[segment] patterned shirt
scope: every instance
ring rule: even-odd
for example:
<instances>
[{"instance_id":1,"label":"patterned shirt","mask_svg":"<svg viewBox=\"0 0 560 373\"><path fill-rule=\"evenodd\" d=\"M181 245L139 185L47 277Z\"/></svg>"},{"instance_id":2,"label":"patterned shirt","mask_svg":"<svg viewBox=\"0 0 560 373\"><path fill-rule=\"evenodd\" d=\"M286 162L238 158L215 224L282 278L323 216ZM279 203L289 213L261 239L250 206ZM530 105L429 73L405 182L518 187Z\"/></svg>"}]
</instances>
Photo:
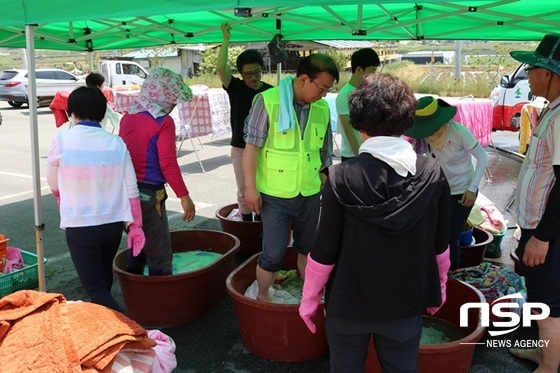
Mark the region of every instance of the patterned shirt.
<instances>
[{"instance_id":1,"label":"patterned shirt","mask_svg":"<svg viewBox=\"0 0 560 373\"><path fill-rule=\"evenodd\" d=\"M548 111L539 120L530 141L529 147L519 175L516 190L516 197L518 224L525 229L535 229L543 216L550 192L555 182L555 177L553 167L560 165L560 97L548 104Z\"/></svg>"}]
</instances>

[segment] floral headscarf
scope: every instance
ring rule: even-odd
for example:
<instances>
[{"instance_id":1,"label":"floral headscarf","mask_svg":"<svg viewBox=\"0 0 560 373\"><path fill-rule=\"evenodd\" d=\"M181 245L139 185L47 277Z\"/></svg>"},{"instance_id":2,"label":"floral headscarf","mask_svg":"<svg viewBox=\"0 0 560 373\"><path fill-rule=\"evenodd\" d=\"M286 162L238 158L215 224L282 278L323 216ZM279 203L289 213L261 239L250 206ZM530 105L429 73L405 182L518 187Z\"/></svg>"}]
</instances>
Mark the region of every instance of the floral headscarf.
<instances>
[{"instance_id":1,"label":"floral headscarf","mask_svg":"<svg viewBox=\"0 0 560 373\"><path fill-rule=\"evenodd\" d=\"M148 76L143 83L139 94L129 111L130 115L140 112L147 111L155 118L169 114L172 110L172 106L180 102L189 101L193 98L191 90L183 80L180 75L166 68L155 68Z\"/></svg>"}]
</instances>

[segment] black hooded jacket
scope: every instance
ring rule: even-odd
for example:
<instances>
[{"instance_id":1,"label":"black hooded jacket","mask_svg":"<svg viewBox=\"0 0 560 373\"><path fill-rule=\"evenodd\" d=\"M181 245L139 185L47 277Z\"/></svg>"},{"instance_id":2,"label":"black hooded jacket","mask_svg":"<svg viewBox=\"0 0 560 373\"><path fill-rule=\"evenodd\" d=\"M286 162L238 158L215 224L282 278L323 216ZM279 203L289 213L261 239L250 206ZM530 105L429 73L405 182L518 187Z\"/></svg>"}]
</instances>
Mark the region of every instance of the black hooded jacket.
<instances>
[{"instance_id":1,"label":"black hooded jacket","mask_svg":"<svg viewBox=\"0 0 560 373\"><path fill-rule=\"evenodd\" d=\"M410 317L422 313L426 307L437 306L441 303L439 279L436 255L445 251L448 245L448 228L450 192L449 186L439 165L433 159L419 156L416 163L416 175L401 177L386 163L366 153L361 153L358 157L328 168L328 177L322 192L322 202L321 217L311 257L321 264L336 264L327 284L326 297L327 314L334 317L359 320L381 320Z\"/></svg>"}]
</instances>

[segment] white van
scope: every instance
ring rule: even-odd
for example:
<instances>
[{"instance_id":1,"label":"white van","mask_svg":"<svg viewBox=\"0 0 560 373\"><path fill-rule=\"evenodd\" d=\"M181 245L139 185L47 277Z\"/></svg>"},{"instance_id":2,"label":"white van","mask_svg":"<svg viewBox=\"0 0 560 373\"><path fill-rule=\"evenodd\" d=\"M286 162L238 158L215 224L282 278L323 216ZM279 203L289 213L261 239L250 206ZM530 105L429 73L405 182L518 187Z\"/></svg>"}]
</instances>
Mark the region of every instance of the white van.
<instances>
[{"instance_id":1,"label":"white van","mask_svg":"<svg viewBox=\"0 0 560 373\"><path fill-rule=\"evenodd\" d=\"M499 86L493 89L489 98L493 101L494 106L493 111L493 130L504 130L515 131L519 130L522 107L528 102L533 100L534 98L530 91L528 79L525 72L525 64L520 64L511 77L507 75L501 77Z\"/></svg>"},{"instance_id":2,"label":"white van","mask_svg":"<svg viewBox=\"0 0 560 373\"><path fill-rule=\"evenodd\" d=\"M99 60L98 73L104 76L106 86L112 88L116 86L133 85L141 85L148 75L148 72L139 64L135 62L126 60Z\"/></svg>"}]
</instances>

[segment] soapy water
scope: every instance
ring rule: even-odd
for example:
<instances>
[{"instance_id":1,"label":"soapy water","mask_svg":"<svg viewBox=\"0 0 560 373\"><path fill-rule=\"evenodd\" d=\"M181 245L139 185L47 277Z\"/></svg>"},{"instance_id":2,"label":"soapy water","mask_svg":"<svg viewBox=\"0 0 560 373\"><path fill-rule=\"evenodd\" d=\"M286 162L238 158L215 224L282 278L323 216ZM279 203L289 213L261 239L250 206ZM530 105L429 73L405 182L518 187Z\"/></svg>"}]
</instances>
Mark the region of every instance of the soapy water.
<instances>
[{"instance_id":1,"label":"soapy water","mask_svg":"<svg viewBox=\"0 0 560 373\"><path fill-rule=\"evenodd\" d=\"M273 284L269 290L270 300L271 303L284 304L298 304L301 302L303 285L303 280L295 268L291 270L283 270L279 271ZM244 293L244 296L256 300L258 292L258 285L255 279L249 286Z\"/></svg>"},{"instance_id":2,"label":"soapy water","mask_svg":"<svg viewBox=\"0 0 560 373\"><path fill-rule=\"evenodd\" d=\"M445 320L439 318L427 316L422 316L423 322L422 332L420 344L437 344L446 343L462 339L462 338L466 337L466 333L462 331L459 327Z\"/></svg>"},{"instance_id":3,"label":"soapy water","mask_svg":"<svg viewBox=\"0 0 560 373\"><path fill-rule=\"evenodd\" d=\"M223 254L207 251L199 251L190 251L173 253L172 272L174 274L181 274L195 271L210 265L218 261L223 255ZM144 270L144 275L149 275L147 266Z\"/></svg>"}]
</instances>

